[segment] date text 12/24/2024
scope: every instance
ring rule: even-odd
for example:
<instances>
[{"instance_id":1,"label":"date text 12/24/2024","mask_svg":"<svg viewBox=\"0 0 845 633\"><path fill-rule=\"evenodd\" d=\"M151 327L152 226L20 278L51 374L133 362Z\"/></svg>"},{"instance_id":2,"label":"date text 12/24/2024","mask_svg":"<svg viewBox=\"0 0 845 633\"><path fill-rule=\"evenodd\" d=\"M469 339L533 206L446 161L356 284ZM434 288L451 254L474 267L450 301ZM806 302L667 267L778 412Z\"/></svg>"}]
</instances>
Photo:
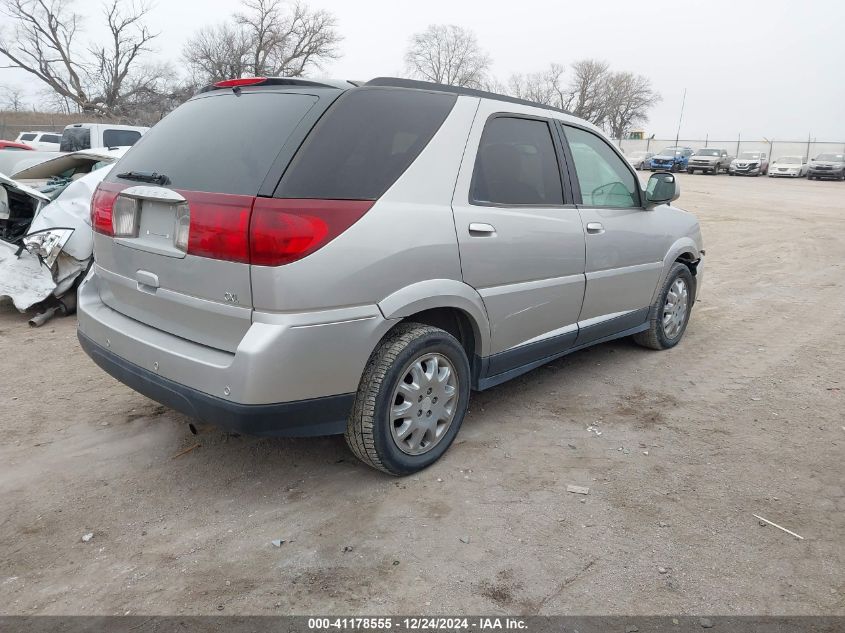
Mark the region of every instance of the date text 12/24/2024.
<instances>
[{"instance_id":1,"label":"date text 12/24/2024","mask_svg":"<svg viewBox=\"0 0 845 633\"><path fill-rule=\"evenodd\" d=\"M526 622L520 618L502 617L404 617L400 618L378 617L357 617L323 618L308 618L308 629L316 631L329 630L417 631L438 630L447 631L470 630L518 630L527 628Z\"/></svg>"}]
</instances>

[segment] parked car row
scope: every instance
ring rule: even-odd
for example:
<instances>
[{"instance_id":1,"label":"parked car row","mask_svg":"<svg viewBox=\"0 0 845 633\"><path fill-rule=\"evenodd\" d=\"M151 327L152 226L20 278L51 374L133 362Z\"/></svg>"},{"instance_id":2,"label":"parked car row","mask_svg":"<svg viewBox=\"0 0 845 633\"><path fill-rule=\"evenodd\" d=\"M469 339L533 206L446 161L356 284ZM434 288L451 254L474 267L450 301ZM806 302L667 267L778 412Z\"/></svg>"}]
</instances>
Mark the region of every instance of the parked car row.
<instances>
[{"instance_id":1,"label":"parked car row","mask_svg":"<svg viewBox=\"0 0 845 633\"><path fill-rule=\"evenodd\" d=\"M76 151L100 147L127 147L133 145L149 127L121 125L108 123L78 123L66 126L62 133L39 131L26 131L19 134L14 143L34 150L58 152Z\"/></svg>"},{"instance_id":2,"label":"parked car row","mask_svg":"<svg viewBox=\"0 0 845 633\"><path fill-rule=\"evenodd\" d=\"M803 156L781 156L770 164L766 151L745 151L735 158L722 148L704 148L694 151L688 147L672 147L665 148L656 154L645 151L630 152L624 155L636 170L662 171L717 174L724 172L732 176L739 175L801 178L806 176L810 179L830 179L845 180L845 154L823 153L808 161Z\"/></svg>"}]
</instances>

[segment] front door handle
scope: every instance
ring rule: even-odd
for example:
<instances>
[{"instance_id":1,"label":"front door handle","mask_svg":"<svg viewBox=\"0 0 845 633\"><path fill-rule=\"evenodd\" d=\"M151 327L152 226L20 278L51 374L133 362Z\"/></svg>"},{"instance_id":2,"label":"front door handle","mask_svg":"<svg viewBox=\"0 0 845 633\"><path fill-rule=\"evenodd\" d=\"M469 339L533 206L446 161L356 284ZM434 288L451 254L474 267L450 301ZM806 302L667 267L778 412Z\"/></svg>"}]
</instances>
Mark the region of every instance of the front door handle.
<instances>
[{"instance_id":1,"label":"front door handle","mask_svg":"<svg viewBox=\"0 0 845 633\"><path fill-rule=\"evenodd\" d=\"M605 230L602 224L598 222L589 222L586 226L587 233L592 234L601 234L605 232Z\"/></svg>"},{"instance_id":2,"label":"front door handle","mask_svg":"<svg viewBox=\"0 0 845 633\"><path fill-rule=\"evenodd\" d=\"M495 236L496 230L492 225L485 223L470 223L468 228L471 236Z\"/></svg>"}]
</instances>

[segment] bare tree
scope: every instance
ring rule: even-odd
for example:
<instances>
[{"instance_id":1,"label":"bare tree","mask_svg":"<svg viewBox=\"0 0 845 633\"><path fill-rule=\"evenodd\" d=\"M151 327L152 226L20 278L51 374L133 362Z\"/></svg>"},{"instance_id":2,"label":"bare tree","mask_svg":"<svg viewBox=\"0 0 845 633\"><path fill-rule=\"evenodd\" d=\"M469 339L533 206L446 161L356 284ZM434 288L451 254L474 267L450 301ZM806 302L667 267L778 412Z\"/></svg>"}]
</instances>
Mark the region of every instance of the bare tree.
<instances>
[{"instance_id":1,"label":"bare tree","mask_svg":"<svg viewBox=\"0 0 845 633\"><path fill-rule=\"evenodd\" d=\"M300 77L320 67L326 62L339 56L338 46L341 40L335 17L327 11L311 9L299 1L288 7L282 0L243 0L241 11L233 15L233 21L200 30L188 41L183 50L183 56L196 83L211 83L222 79L246 76L277 76Z\"/></svg>"},{"instance_id":2,"label":"bare tree","mask_svg":"<svg viewBox=\"0 0 845 633\"><path fill-rule=\"evenodd\" d=\"M607 83L607 100L608 104L605 127L612 137L620 140L634 125L648 120L648 110L661 101L660 95L652 88L651 83L646 77L628 72L616 72L611 75Z\"/></svg>"},{"instance_id":3,"label":"bare tree","mask_svg":"<svg viewBox=\"0 0 845 633\"><path fill-rule=\"evenodd\" d=\"M516 97L564 109L568 103L570 96L563 84L564 66L553 62L547 70L532 73L512 75L508 82L508 93Z\"/></svg>"},{"instance_id":4,"label":"bare tree","mask_svg":"<svg viewBox=\"0 0 845 633\"><path fill-rule=\"evenodd\" d=\"M611 73L609 66L605 61L585 59L574 62L571 66L571 78L567 88L568 94L564 107L574 115L589 121L598 126L603 126L606 120L608 107L607 96L608 83Z\"/></svg>"},{"instance_id":5,"label":"bare tree","mask_svg":"<svg viewBox=\"0 0 845 633\"><path fill-rule=\"evenodd\" d=\"M103 8L110 36L100 45L90 45L87 49L79 42L82 20L81 15L73 10L70 0L0 0L0 10L15 22L10 36L7 32L0 34L0 53L9 63L4 67L21 69L37 78L61 99L74 104L82 111L107 116L121 115L123 105L140 86L150 87L157 78L145 72L140 60L149 50L149 42L156 37L143 23L149 8L145 5L112 0Z\"/></svg>"},{"instance_id":6,"label":"bare tree","mask_svg":"<svg viewBox=\"0 0 845 633\"><path fill-rule=\"evenodd\" d=\"M406 71L409 76L444 84L473 88L484 88L488 82L487 76L491 61L489 55L481 49L473 32L455 25L430 25L426 30L412 36L410 45L405 55Z\"/></svg>"},{"instance_id":7,"label":"bare tree","mask_svg":"<svg viewBox=\"0 0 845 633\"><path fill-rule=\"evenodd\" d=\"M94 94L92 100L99 111L114 114L124 114L124 104L131 101L138 93L153 90L160 80L160 75L156 72L161 68L139 64L138 60L141 55L150 51L149 42L156 37L143 22L149 8L147 4L131 4L126 11L119 4L119 0L111 0L111 4L105 6L104 11L109 32L108 44L101 46L92 46L90 50L94 60L94 69L91 78L91 90Z\"/></svg>"},{"instance_id":8,"label":"bare tree","mask_svg":"<svg viewBox=\"0 0 845 633\"><path fill-rule=\"evenodd\" d=\"M200 29L193 37L188 40L183 49L183 57L187 63L191 76L191 81L197 86L216 82L225 79L242 77L247 74L248 61L252 47L244 31L236 25L222 23Z\"/></svg>"},{"instance_id":9,"label":"bare tree","mask_svg":"<svg viewBox=\"0 0 845 633\"><path fill-rule=\"evenodd\" d=\"M2 94L2 108L8 111L19 112L26 108L25 104L23 92L19 86L0 86L0 94Z\"/></svg>"}]
</instances>

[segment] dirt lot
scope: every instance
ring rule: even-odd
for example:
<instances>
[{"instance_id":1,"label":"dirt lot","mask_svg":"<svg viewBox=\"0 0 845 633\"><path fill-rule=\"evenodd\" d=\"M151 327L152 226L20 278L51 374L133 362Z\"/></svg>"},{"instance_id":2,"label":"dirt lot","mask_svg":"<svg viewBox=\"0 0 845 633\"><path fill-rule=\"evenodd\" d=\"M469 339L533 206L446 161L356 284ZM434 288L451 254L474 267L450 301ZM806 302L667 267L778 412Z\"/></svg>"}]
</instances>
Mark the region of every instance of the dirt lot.
<instances>
[{"instance_id":1,"label":"dirt lot","mask_svg":"<svg viewBox=\"0 0 845 633\"><path fill-rule=\"evenodd\" d=\"M474 398L459 439L440 463L417 476L395 480L357 464L341 439L262 439L228 436L212 428L191 436L184 418L161 407L104 375L78 348L73 319L62 319L34 331L9 307L0 308L0 403L0 611L7 614L169 614L394 613L845 614L845 184L683 175L681 205L700 215L707 247L705 287L682 345L668 352L648 352L625 340L580 352ZM805 536L803 541L757 523L753 512ZM567 483L590 486L586 497L565 492Z\"/></svg>"}]
</instances>

